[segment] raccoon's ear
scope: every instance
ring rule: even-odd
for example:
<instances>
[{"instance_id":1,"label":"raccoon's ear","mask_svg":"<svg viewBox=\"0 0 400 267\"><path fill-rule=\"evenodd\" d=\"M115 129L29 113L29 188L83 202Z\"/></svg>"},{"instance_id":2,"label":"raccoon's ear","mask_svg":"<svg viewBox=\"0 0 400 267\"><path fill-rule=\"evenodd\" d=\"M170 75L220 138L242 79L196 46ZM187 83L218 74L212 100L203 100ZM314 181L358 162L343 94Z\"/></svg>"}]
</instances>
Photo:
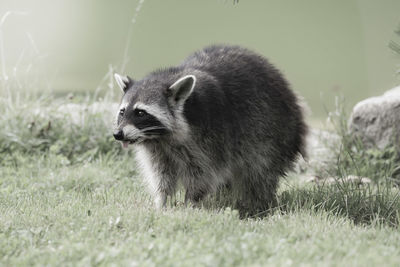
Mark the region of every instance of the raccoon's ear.
<instances>
[{"instance_id":1,"label":"raccoon's ear","mask_svg":"<svg viewBox=\"0 0 400 267\"><path fill-rule=\"evenodd\" d=\"M116 82L122 91L125 93L130 86L133 85L133 81L130 77L126 76L118 75L120 74L115 73L114 76Z\"/></svg>"},{"instance_id":2,"label":"raccoon's ear","mask_svg":"<svg viewBox=\"0 0 400 267\"><path fill-rule=\"evenodd\" d=\"M175 103L184 103L186 99L190 96L196 83L196 77L193 75L187 75L179 79L167 89L167 94L170 99Z\"/></svg>"}]
</instances>

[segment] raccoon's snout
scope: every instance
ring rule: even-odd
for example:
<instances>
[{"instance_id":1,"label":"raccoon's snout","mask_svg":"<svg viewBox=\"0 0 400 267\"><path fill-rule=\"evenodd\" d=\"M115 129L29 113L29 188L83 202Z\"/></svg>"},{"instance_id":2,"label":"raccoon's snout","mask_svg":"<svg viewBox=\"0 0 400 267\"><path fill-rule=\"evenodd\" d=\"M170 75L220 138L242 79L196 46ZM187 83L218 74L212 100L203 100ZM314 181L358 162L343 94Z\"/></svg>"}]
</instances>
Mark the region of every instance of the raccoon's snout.
<instances>
[{"instance_id":1,"label":"raccoon's snout","mask_svg":"<svg viewBox=\"0 0 400 267\"><path fill-rule=\"evenodd\" d=\"M121 141L124 139L124 135L122 130L119 130L115 132L114 131L113 135L116 140Z\"/></svg>"}]
</instances>

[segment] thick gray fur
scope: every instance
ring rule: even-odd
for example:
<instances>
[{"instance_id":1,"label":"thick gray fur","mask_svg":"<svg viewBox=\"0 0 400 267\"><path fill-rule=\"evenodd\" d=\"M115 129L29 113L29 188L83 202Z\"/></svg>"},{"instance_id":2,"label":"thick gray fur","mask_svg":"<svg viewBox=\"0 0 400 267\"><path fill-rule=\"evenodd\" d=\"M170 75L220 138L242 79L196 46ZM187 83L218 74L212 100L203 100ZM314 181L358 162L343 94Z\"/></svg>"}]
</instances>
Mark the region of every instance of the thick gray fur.
<instances>
[{"instance_id":1,"label":"thick gray fur","mask_svg":"<svg viewBox=\"0 0 400 267\"><path fill-rule=\"evenodd\" d=\"M263 57L247 49L236 46L227 46L218 45L207 47L189 56L178 66L154 71L138 82L129 78L121 104L124 114L118 115L115 131L121 134L118 139L126 143L134 143L140 167L159 208L165 206L167 197L174 195L178 184L182 184L186 192L186 200L196 203L223 187L228 188L235 200L235 205L242 213L253 214L270 208L275 202L275 195L279 180L291 167L301 153L304 157L307 127L304 121L302 109L298 99L280 72ZM146 116L138 119L138 114L144 116L134 108L146 111ZM178 86L170 87L185 76Z\"/></svg>"}]
</instances>

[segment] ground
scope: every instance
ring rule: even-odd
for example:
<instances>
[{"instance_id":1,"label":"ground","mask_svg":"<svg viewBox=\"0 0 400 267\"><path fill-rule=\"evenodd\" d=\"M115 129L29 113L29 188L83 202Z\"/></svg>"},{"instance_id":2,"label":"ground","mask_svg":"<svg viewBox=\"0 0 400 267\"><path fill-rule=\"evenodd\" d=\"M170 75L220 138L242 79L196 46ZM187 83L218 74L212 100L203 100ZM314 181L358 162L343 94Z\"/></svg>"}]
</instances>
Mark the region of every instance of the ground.
<instances>
[{"instance_id":1,"label":"ground","mask_svg":"<svg viewBox=\"0 0 400 267\"><path fill-rule=\"evenodd\" d=\"M190 208L178 205L161 212L152 209L151 200L135 170L135 164L127 154L123 159L101 158L89 163L78 163L73 166L65 165L62 158L48 157L22 158L1 168L0 199L0 263L4 266L48 265L53 266L69 265L74 266L102 265L127 266L229 266L233 265L250 266L268 265L273 266L340 266L397 266L400 261L400 234L399 229L385 225L356 225L348 218L324 211L300 210L285 213L278 211L261 219L239 219L237 212L228 208L220 211Z\"/></svg>"}]
</instances>

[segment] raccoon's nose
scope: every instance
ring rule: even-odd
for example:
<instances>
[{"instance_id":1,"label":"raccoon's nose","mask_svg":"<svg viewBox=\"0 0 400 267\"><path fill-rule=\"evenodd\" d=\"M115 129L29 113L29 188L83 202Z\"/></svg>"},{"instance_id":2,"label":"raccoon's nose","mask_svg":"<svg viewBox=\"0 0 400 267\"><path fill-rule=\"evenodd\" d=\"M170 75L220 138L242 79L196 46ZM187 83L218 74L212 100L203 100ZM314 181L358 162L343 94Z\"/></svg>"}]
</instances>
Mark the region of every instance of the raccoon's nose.
<instances>
[{"instance_id":1,"label":"raccoon's nose","mask_svg":"<svg viewBox=\"0 0 400 267\"><path fill-rule=\"evenodd\" d=\"M115 131L113 135L115 139L120 141L124 139L124 135L122 130L118 130L116 133Z\"/></svg>"}]
</instances>

